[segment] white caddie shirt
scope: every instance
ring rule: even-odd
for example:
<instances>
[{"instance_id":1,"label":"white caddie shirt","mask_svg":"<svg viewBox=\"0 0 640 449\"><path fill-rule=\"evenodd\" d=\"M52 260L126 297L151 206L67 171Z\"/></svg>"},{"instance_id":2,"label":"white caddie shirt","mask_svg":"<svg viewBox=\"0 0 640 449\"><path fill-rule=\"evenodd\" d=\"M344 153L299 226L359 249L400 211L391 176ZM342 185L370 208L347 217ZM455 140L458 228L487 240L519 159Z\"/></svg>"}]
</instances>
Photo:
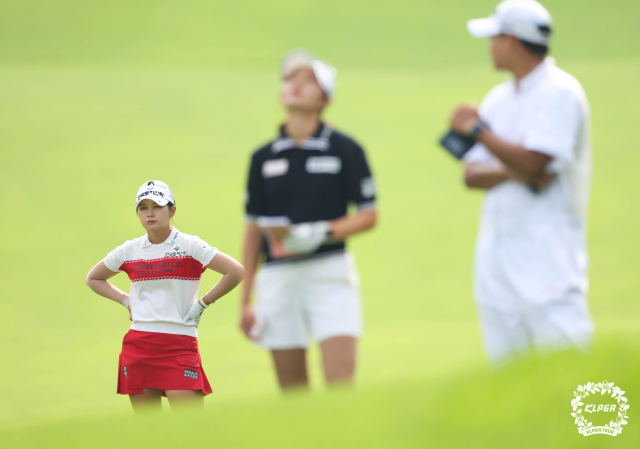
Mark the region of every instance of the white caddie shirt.
<instances>
[{"instance_id":1,"label":"white caddie shirt","mask_svg":"<svg viewBox=\"0 0 640 449\"><path fill-rule=\"evenodd\" d=\"M553 157L546 170L557 175L549 187L537 194L521 183L509 180L501 183L488 190L485 196L475 259L476 299L482 305L506 309L518 307L522 300L538 304L565 297L569 294L587 294L587 260L585 238L586 220L591 170L589 105L581 84L573 77L556 66L553 58L547 58L519 82L517 88L514 80L508 80L497 86L485 97L479 109L479 116L501 139ZM483 145L478 143L465 156L465 162L499 166L501 162ZM504 297L511 296L513 303ZM502 295L507 290L512 294Z\"/></svg>"},{"instance_id":2,"label":"white caddie shirt","mask_svg":"<svg viewBox=\"0 0 640 449\"><path fill-rule=\"evenodd\" d=\"M185 324L182 320L191 306L196 302L202 275L206 268L218 251L198 237L182 233L173 227L170 236L161 244L152 244L146 235L126 242L109 253L104 260L105 266L115 272L125 271L131 280L130 303L133 323L131 330L185 335L197 337L196 324Z\"/></svg>"}]
</instances>

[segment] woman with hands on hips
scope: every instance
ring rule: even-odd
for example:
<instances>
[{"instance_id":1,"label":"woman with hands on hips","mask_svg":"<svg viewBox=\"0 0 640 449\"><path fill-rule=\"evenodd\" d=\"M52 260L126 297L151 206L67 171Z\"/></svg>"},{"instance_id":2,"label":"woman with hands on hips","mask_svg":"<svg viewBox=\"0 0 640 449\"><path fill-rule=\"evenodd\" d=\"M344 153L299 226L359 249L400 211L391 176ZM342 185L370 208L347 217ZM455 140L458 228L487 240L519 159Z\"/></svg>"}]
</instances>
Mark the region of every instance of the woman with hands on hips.
<instances>
[{"instance_id":1,"label":"woman with hands on hips","mask_svg":"<svg viewBox=\"0 0 640 449\"><path fill-rule=\"evenodd\" d=\"M204 396L213 392L203 369L197 341L197 329L204 309L235 288L244 279L244 268L236 260L212 247L200 238L180 232L170 222L176 212L175 199L169 186L160 181L148 181L138 189L136 197L136 213L147 233L143 236L126 242L112 251L92 268L86 278L86 283L93 291L126 307L133 325L124 338L119 360L118 393L129 395L134 412L142 409L161 410L161 396L166 396L172 407L184 404L202 405ZM223 275L219 282L201 298L197 298L202 275L207 268ZM107 281L121 271L126 272L131 281L131 291L128 295Z\"/></svg>"}]
</instances>

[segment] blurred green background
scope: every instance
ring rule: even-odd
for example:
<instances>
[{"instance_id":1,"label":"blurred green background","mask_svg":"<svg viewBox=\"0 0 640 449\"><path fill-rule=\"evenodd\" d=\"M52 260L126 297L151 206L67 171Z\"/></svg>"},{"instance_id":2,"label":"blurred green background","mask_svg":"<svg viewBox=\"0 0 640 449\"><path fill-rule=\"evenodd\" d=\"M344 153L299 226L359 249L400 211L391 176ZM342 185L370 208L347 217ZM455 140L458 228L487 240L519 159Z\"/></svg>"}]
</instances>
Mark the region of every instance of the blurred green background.
<instances>
[{"instance_id":1,"label":"blurred green background","mask_svg":"<svg viewBox=\"0 0 640 449\"><path fill-rule=\"evenodd\" d=\"M471 261L482 194L463 189L460 166L435 144L455 103L480 98L505 77L491 68L485 42L467 36L465 20L490 14L494 0L407 1L148 1L1 1L0 5L0 226L3 238L0 261L0 443L4 447L175 447L182 444L216 444L222 447L639 447L640 427L633 409L640 403L640 301L637 168L640 163L636 133L640 95L639 2L630 0L549 0L544 3L554 16L556 31L551 50L559 66L578 77L587 91L593 111L594 176L589 228L591 307L598 331L591 355L560 354L543 360L527 360L494 374L483 357L471 288ZM130 320L123 308L93 294L83 283L88 270L118 244L144 233L133 211L133 193L144 180L160 179L171 185L179 204L175 226L239 258L243 218L242 197L250 152L273 137L283 114L278 103L278 62L286 50L307 47L339 68L338 89L326 119L365 145L380 189L380 223L376 230L349 243L359 262L365 308L365 333L361 345L356 391L324 392L316 349L311 350L313 392L308 396L280 399L268 354L252 347L237 331L238 296L235 291L209 311L198 332L203 361L214 390L203 413L170 414L153 420L132 420L128 398L116 395L117 356ZM579 436L570 413L576 385L605 380L616 382L630 400L629 422L620 436ZM204 276L203 291L210 288L217 278L211 271ZM128 289L128 279L121 274L113 282Z\"/></svg>"}]
</instances>

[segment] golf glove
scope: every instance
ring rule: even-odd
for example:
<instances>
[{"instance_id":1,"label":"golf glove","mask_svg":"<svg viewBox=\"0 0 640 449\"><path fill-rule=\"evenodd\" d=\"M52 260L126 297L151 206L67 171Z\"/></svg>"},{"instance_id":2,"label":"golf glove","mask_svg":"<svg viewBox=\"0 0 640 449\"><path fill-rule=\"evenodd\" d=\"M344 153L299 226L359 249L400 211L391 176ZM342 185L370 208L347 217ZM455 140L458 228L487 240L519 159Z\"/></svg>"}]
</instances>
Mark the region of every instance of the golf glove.
<instances>
[{"instance_id":1,"label":"golf glove","mask_svg":"<svg viewBox=\"0 0 640 449\"><path fill-rule=\"evenodd\" d=\"M282 240L283 248L290 252L300 254L308 254L313 252L329 239L330 227L328 221L318 221L314 222L297 224L290 227L290 234Z\"/></svg>"},{"instance_id":2,"label":"golf glove","mask_svg":"<svg viewBox=\"0 0 640 449\"><path fill-rule=\"evenodd\" d=\"M195 322L196 328L197 328L201 319L203 312L209 305L204 303L203 298L201 298L193 305L192 305L183 319L184 324L191 324L189 321Z\"/></svg>"}]
</instances>

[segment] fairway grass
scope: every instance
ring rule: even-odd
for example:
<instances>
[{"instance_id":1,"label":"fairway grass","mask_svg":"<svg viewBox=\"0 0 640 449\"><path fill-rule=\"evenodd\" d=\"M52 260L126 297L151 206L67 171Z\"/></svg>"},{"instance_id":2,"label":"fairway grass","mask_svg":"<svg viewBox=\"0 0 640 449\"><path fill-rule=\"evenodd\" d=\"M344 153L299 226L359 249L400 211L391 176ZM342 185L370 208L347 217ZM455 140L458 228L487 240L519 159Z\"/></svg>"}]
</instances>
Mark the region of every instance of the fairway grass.
<instances>
[{"instance_id":1,"label":"fairway grass","mask_svg":"<svg viewBox=\"0 0 640 449\"><path fill-rule=\"evenodd\" d=\"M204 411L186 410L169 412L164 400L165 414L133 417L131 412L99 413L2 428L3 448L45 447L50 448L172 448L186 445L238 448L274 448L293 447L316 448L339 447L375 448L601 448L632 448L640 445L640 429L635 422L634 406L640 399L635 389L640 373L638 335L634 344L601 343L589 354L567 353L551 355L544 358L528 357L498 372L476 369L450 376L445 380L415 379L393 384L367 386L356 391L345 389L322 393L293 393L285 398L242 398L213 405L209 402ZM615 384L624 390L630 405L629 422L619 436L593 435L586 438L579 434L573 422L571 400L578 385L576 379L582 384L616 379ZM604 411L589 417L599 426L616 417L615 412L604 418Z\"/></svg>"}]
</instances>

